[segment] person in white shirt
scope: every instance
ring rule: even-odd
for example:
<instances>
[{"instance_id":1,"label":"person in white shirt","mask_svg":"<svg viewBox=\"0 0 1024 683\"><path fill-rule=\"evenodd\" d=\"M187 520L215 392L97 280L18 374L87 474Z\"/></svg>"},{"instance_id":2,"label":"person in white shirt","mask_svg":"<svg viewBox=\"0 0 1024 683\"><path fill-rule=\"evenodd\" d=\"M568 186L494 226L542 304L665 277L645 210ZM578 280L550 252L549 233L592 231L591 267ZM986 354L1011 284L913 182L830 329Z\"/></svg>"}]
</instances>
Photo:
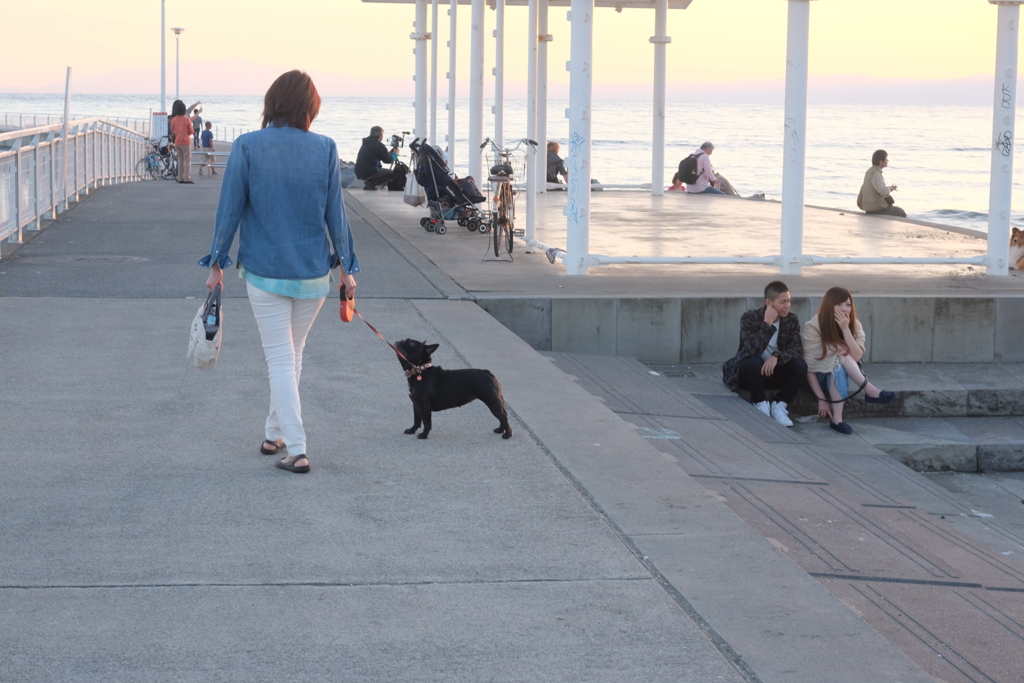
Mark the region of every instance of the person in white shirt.
<instances>
[{"instance_id":1,"label":"person in white shirt","mask_svg":"<svg viewBox=\"0 0 1024 683\"><path fill-rule=\"evenodd\" d=\"M697 178L694 183L686 185L686 192L692 193L716 194L721 195L725 194L718 186L718 180L709 159L715 148L712 142L708 141L703 143L693 155L697 160Z\"/></svg>"}]
</instances>

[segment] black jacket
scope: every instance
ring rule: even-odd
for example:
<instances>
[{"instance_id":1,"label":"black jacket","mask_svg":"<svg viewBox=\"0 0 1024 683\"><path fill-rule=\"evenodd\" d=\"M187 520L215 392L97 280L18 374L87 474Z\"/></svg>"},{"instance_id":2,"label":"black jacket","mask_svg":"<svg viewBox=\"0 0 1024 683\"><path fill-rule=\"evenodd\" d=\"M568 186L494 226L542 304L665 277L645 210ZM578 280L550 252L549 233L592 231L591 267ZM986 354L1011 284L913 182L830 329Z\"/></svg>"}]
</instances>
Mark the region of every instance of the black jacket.
<instances>
[{"instance_id":1,"label":"black jacket","mask_svg":"<svg viewBox=\"0 0 1024 683\"><path fill-rule=\"evenodd\" d=\"M357 179L365 180L379 171L383 164L392 164L391 153L383 143L375 137L368 136L362 140L362 145L358 153L354 171Z\"/></svg>"},{"instance_id":2,"label":"black jacket","mask_svg":"<svg viewBox=\"0 0 1024 683\"><path fill-rule=\"evenodd\" d=\"M775 331L774 326L764 322L766 306L749 310L742 314L739 346L736 356L723 364L723 382L734 392L739 386L739 366L750 357L760 357L767 347ZM786 363L803 356L803 349L800 323L796 314L791 312L785 317L780 319L778 346L780 363Z\"/></svg>"}]
</instances>

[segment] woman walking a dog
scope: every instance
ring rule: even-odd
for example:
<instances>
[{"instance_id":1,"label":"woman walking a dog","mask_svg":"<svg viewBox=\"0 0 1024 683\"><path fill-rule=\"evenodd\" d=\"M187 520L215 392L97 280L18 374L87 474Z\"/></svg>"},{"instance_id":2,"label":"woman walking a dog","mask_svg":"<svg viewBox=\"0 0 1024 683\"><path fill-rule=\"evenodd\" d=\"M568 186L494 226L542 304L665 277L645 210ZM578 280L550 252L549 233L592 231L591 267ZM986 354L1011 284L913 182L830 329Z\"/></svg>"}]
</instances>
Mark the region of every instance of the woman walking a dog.
<instances>
[{"instance_id":1,"label":"woman walking a dog","mask_svg":"<svg viewBox=\"0 0 1024 683\"><path fill-rule=\"evenodd\" d=\"M852 295L848 289L841 287L832 287L825 294L815 316L805 324L802 337L804 357L808 371L808 384L818 400L818 416L830 418L830 428L843 434L851 434L853 429L842 417L844 402L849 398L848 379L852 379L864 391L866 403L888 404L895 396L895 392L879 390L865 378L858 364L866 350L864 329L857 317Z\"/></svg>"},{"instance_id":2,"label":"woman walking a dog","mask_svg":"<svg viewBox=\"0 0 1024 683\"><path fill-rule=\"evenodd\" d=\"M306 337L330 289L331 269L341 265L340 281L349 295L355 291L359 266L343 204L337 150L334 140L308 131L318 113L322 100L307 73L295 69L278 77L265 94L262 129L242 135L234 143L225 169L210 254L198 262L211 270L206 286L211 290L222 283L223 270L233 265L229 254L236 232L241 227L237 261L259 329L268 369L270 388L270 410L265 425L265 439L258 450L272 456L286 450L288 455L276 461L276 467L299 474L310 471L298 389Z\"/></svg>"}]
</instances>

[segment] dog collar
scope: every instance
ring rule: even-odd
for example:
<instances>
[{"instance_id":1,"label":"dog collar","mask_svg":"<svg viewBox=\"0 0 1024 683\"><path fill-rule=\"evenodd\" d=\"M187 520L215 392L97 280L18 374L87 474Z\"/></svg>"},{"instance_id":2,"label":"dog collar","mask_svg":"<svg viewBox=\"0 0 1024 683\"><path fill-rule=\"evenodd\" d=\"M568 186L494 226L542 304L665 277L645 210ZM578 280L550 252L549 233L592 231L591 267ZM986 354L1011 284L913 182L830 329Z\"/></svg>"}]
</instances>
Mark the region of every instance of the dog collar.
<instances>
[{"instance_id":1,"label":"dog collar","mask_svg":"<svg viewBox=\"0 0 1024 683\"><path fill-rule=\"evenodd\" d=\"M411 378L416 375L420 375L425 368L433 367L431 362L430 364L429 362L425 364L420 366L416 366L405 372L406 378Z\"/></svg>"}]
</instances>

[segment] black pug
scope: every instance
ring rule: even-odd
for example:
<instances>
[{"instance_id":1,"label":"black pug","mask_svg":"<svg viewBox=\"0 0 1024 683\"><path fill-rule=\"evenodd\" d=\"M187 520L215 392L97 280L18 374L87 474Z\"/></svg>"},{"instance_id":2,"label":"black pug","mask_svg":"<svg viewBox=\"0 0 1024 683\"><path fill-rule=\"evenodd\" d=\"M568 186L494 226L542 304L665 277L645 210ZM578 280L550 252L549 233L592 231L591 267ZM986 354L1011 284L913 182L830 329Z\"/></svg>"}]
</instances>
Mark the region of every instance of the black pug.
<instances>
[{"instance_id":1,"label":"black pug","mask_svg":"<svg viewBox=\"0 0 1024 683\"><path fill-rule=\"evenodd\" d=\"M406 339L398 342L394 345L406 358L398 357L409 383L409 394L414 407L414 425L403 433L415 434L422 424L424 430L417 437L426 440L432 427L431 416L432 412L463 406L477 399L481 400L501 423L493 432L502 434L502 438L508 439L512 436L500 384L490 370L480 369L445 370L431 364L431 355L440 345Z\"/></svg>"}]
</instances>

